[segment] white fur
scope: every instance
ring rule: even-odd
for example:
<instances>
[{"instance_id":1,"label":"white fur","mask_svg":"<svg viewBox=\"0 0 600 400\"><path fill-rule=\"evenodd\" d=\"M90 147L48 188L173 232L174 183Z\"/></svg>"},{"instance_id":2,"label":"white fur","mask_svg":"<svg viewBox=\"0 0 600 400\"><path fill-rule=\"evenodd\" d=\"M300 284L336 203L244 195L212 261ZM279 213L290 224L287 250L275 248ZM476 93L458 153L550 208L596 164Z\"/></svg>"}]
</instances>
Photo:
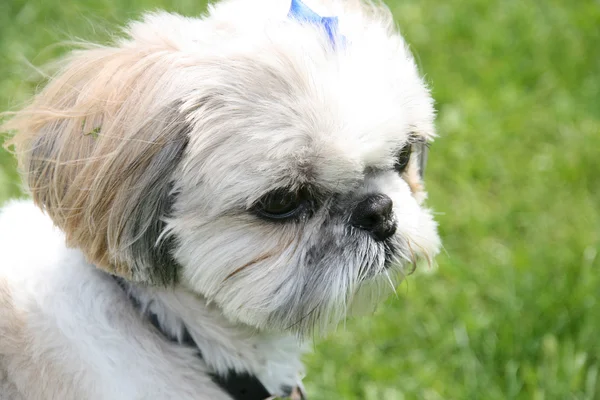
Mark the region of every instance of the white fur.
<instances>
[{"instance_id":1,"label":"white fur","mask_svg":"<svg viewBox=\"0 0 600 400\"><path fill-rule=\"evenodd\" d=\"M12 349L6 336L6 325L12 321L0 321L0 332L5 342L0 342L0 368L5 374L0 385L14 385L24 399L72 399L67 394L78 393L89 399L229 399L206 375L206 370L226 372L229 368L254 373L271 393L278 393L281 385L296 386L301 378L300 348L296 340L286 335L260 334L250 328L228 323L215 308L207 307L203 301L184 291L148 291L141 300L154 299L153 309L174 333L183 320L204 354L205 363L195 355L195 349L186 349L168 342L134 309L124 292L109 276L86 263L80 251L65 248L63 234L29 201L9 203L0 214L0 242L2 246L1 281L8 286L16 314L23 318L25 325L21 333L27 341L27 348ZM57 375L33 381L24 378L43 378L29 375L28 369L33 372L54 369ZM35 251L30 250L28 243L37 243ZM175 319L168 323L162 312Z\"/></svg>"},{"instance_id":2,"label":"white fur","mask_svg":"<svg viewBox=\"0 0 600 400\"><path fill-rule=\"evenodd\" d=\"M401 278L418 258L431 259L438 252L439 240L432 214L422 203L426 197L414 156L405 171L393 171L400 150L413 141L433 140L433 102L403 39L395 30L390 12L383 6L357 0L306 1L320 14L337 16L345 45L333 46L320 27L288 18L289 0L227 0L212 6L202 19L158 12L130 24L124 37L111 46L78 51L42 93L6 126L17 131L14 141L25 177L35 201L47 216L28 202L13 202L0 215L0 362L0 397L32 399L132 399L153 398L228 399L208 376L234 370L255 375L272 394L281 395L284 387L302 387L301 340L316 330L324 331L340 322L357 303L372 304L392 279ZM351 221L358 204L369 195L384 195L393 202L392 215L398 229L384 242ZM261 220L255 209L265 195L280 190L310 190L310 210L291 222ZM202 352L201 360L192 349L171 343L148 322L145 312L155 313L163 330L180 339L186 327ZM124 291L107 272L129 280ZM135 309L129 295L139 302L142 310Z\"/></svg>"}]
</instances>

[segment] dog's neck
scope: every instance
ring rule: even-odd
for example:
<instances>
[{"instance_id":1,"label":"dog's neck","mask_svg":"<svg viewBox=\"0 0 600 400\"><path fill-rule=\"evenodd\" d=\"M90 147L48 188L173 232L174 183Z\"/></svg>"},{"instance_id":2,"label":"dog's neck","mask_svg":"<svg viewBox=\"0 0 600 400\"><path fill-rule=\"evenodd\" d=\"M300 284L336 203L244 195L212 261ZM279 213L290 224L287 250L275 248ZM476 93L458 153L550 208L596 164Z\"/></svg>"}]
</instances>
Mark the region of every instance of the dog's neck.
<instances>
[{"instance_id":1,"label":"dog's neck","mask_svg":"<svg viewBox=\"0 0 600 400\"><path fill-rule=\"evenodd\" d=\"M290 335L264 333L243 324L236 324L226 319L215 305L209 305L206 300L181 287L167 288L150 287L132 283L116 277L115 282L125 291L133 305L169 340L177 342L184 346L197 346L199 355L216 378L218 383L224 387L249 384L251 391L260 392L259 387L263 386L269 394L281 396L296 391L301 392L301 381L303 369L300 359L302 350L296 339Z\"/></svg>"}]
</instances>

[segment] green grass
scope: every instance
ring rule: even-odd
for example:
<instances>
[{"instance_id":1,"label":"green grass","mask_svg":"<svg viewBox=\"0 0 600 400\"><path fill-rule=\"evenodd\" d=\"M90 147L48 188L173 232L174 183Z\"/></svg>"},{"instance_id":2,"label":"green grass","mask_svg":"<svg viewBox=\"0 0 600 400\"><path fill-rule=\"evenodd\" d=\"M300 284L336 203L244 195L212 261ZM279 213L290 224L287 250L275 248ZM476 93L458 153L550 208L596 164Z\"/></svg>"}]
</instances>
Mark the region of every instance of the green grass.
<instances>
[{"instance_id":1,"label":"green grass","mask_svg":"<svg viewBox=\"0 0 600 400\"><path fill-rule=\"evenodd\" d=\"M431 205L436 209L446 252L437 259L438 268L416 273L398 288L398 298L391 298L373 317L353 320L335 334L315 345L315 354L305 357L309 367L306 382L311 399L600 399L600 81L600 2L592 0L496 0L396 0L388 2L414 51L437 99L439 140L432 147L427 178ZM0 3L0 110L22 103L34 88L25 59L38 66L64 50L48 46L70 37L107 38L106 30L97 31L96 24L109 28L156 6L193 15L203 8L198 0L127 0L45 0L25 1L5 0ZM0 153L0 202L18 194L13 160L5 153Z\"/></svg>"}]
</instances>

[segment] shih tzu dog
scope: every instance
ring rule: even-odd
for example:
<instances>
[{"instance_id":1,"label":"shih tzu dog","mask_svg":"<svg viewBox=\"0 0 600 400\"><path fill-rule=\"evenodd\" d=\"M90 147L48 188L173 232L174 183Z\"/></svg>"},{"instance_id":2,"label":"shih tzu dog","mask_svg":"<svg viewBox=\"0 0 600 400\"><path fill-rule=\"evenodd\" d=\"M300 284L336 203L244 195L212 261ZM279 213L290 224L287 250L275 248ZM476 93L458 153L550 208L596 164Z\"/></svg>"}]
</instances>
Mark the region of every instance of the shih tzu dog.
<instances>
[{"instance_id":1,"label":"shih tzu dog","mask_svg":"<svg viewBox=\"0 0 600 400\"><path fill-rule=\"evenodd\" d=\"M435 223L424 203L422 180L427 144L434 136L432 100L402 37L396 32L392 16L384 5L358 0L324 0L317 2L291 0L227 0L211 6L206 16L194 19L157 11L128 26L126 36L107 46L88 44L70 54L61 68L27 107L10 115L5 125L33 202L12 202L0 213L0 399L262 399L280 397L303 398L302 338L335 327L352 309L370 307L422 259L431 260L440 247Z\"/></svg>"}]
</instances>

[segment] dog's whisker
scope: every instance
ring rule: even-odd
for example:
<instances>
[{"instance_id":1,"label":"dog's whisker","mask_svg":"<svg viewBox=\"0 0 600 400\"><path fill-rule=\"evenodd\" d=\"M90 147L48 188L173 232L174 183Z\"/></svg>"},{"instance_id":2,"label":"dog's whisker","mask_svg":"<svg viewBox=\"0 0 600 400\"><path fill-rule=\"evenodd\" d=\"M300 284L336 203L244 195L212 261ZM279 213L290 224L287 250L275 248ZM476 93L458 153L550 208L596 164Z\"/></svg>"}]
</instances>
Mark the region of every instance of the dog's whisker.
<instances>
[{"instance_id":1,"label":"dog's whisker","mask_svg":"<svg viewBox=\"0 0 600 400\"><path fill-rule=\"evenodd\" d=\"M398 298L398 294L397 293L396 288L389 274L389 271L385 270L384 272L389 283L393 293L395 294L396 298Z\"/></svg>"},{"instance_id":2,"label":"dog's whisker","mask_svg":"<svg viewBox=\"0 0 600 400\"><path fill-rule=\"evenodd\" d=\"M247 268L255 264L257 264L266 260L267 260L275 255L273 254L267 253L258 257L258 258L248 262L245 264L237 268L233 271L224 279L223 283L241 272Z\"/></svg>"}]
</instances>

